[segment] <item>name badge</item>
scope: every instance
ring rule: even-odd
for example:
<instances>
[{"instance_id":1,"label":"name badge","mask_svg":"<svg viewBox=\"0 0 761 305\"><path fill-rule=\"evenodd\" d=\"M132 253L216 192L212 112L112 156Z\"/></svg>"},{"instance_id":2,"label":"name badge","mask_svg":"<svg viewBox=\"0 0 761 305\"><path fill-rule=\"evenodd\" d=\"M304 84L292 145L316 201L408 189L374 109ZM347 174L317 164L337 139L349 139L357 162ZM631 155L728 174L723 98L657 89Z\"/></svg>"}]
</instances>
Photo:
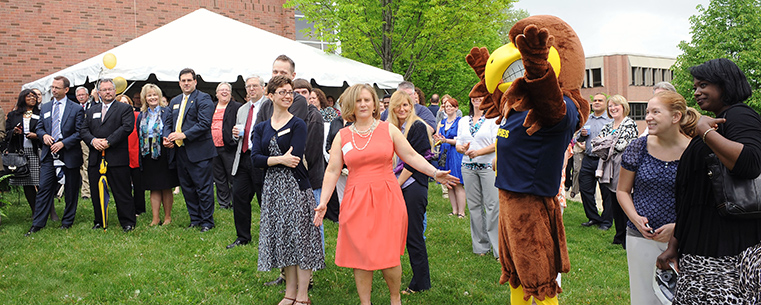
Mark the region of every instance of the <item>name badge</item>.
<instances>
[{"instance_id":1,"label":"name badge","mask_svg":"<svg viewBox=\"0 0 761 305\"><path fill-rule=\"evenodd\" d=\"M351 142L348 142L341 148L343 155L345 155L354 148Z\"/></svg>"},{"instance_id":2,"label":"name badge","mask_svg":"<svg viewBox=\"0 0 761 305\"><path fill-rule=\"evenodd\" d=\"M93 119L100 119L101 117L101 113L99 112L95 112L97 113L93 113Z\"/></svg>"},{"instance_id":3,"label":"name badge","mask_svg":"<svg viewBox=\"0 0 761 305\"><path fill-rule=\"evenodd\" d=\"M289 128L287 129L286 129L282 131L278 132L277 136L280 137L286 134L287 134L292 130Z\"/></svg>"},{"instance_id":4,"label":"name badge","mask_svg":"<svg viewBox=\"0 0 761 305\"><path fill-rule=\"evenodd\" d=\"M40 118L40 116L36 114L32 114L31 118L34 119L39 120Z\"/></svg>"},{"instance_id":5,"label":"name badge","mask_svg":"<svg viewBox=\"0 0 761 305\"><path fill-rule=\"evenodd\" d=\"M173 104L173 109L179 109L180 105L179 104L175 104L174 106Z\"/></svg>"},{"instance_id":6,"label":"name badge","mask_svg":"<svg viewBox=\"0 0 761 305\"><path fill-rule=\"evenodd\" d=\"M51 112L47 112L43 114L44 118L49 118L51 116Z\"/></svg>"}]
</instances>

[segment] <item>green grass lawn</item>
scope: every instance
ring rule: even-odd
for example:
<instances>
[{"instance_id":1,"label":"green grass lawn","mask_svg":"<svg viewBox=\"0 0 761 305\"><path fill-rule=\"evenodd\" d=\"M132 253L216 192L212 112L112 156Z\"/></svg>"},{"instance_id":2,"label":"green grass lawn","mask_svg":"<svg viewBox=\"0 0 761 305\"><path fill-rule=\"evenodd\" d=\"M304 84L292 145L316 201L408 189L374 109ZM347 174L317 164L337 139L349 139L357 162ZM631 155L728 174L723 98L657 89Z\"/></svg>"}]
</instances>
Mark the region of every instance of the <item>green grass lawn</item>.
<instances>
[{"instance_id":1,"label":"green grass lawn","mask_svg":"<svg viewBox=\"0 0 761 305\"><path fill-rule=\"evenodd\" d=\"M2 194L3 199L13 203L3 208L6 214L0 226L0 304L275 304L281 299L284 286L266 287L262 284L277 277L279 271L257 272L258 206L254 204L252 233L254 241L249 245L228 250L224 247L236 239L232 211L217 209L215 213L216 228L206 233L184 229L190 222L181 195L175 196L172 225L149 228L150 212L139 217L136 229L126 234L121 231L114 208L110 210L109 231L91 230L93 216L92 205L89 200L80 200L74 227L66 231L59 230L60 222L49 221L46 228L30 237L23 236L31 224L29 206L17 191ZM451 210L448 199L442 198L438 185L432 185L429 196L427 242L433 288L429 291L402 297L405 304L509 304L509 288L499 284L500 264L490 256L480 257L471 252L469 220L446 216ZM579 226L586 220L580 203L570 201L564 216L571 262L571 272L562 276L561 304L627 304L629 299L626 253L620 246L612 245L613 230L606 232ZM351 269L337 267L334 262L337 224L327 221L325 227L327 269L315 272L315 286L309 295L315 304L359 304ZM388 292L380 273L376 271L373 288L373 303L388 304ZM402 257L403 289L411 278L408 256ZM58 213L62 215L63 203L56 201Z\"/></svg>"}]
</instances>

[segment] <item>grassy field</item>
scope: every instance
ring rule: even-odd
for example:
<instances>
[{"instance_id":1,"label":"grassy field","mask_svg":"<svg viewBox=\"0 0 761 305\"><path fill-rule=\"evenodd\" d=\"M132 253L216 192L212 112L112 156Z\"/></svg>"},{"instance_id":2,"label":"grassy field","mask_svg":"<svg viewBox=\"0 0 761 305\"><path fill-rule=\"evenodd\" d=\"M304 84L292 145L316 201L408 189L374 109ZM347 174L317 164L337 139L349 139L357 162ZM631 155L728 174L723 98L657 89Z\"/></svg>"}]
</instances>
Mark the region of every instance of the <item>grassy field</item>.
<instances>
[{"instance_id":1,"label":"grassy field","mask_svg":"<svg viewBox=\"0 0 761 305\"><path fill-rule=\"evenodd\" d=\"M190 222L181 195L175 196L172 225L149 228L150 213L139 216L137 227L132 233L122 233L114 210L110 210L109 231L91 230L93 215L90 200L80 200L75 224L70 230L58 230L59 222L49 222L46 228L30 237L23 236L31 224L29 208L22 195L12 192L2 194L4 200L13 203L3 208L5 215L0 226L0 304L275 304L281 299L283 286L267 287L262 284L277 277L278 271L257 272L258 207L254 204L252 233L254 241L249 245L228 250L224 247L236 238L232 210L217 209L215 213L216 228L206 233L184 229ZM507 304L510 300L508 286L499 285L500 264L490 256L480 257L471 252L469 220L446 216L451 210L448 199L441 198L439 186L431 185L428 210L427 242L433 289L402 298L405 304ZM571 262L571 272L562 276L563 292L560 297L561 304L627 304L629 299L626 253L620 246L611 245L613 230L606 232L579 226L586 220L580 203L570 201L564 215ZM336 267L334 261L338 225L328 221L325 227L327 269L315 273L315 286L309 295L315 304L359 304L351 269ZM388 292L380 273L376 271L373 289L373 303L388 304ZM408 256L402 257L403 289L411 278ZM63 203L57 202L58 214L62 215Z\"/></svg>"}]
</instances>

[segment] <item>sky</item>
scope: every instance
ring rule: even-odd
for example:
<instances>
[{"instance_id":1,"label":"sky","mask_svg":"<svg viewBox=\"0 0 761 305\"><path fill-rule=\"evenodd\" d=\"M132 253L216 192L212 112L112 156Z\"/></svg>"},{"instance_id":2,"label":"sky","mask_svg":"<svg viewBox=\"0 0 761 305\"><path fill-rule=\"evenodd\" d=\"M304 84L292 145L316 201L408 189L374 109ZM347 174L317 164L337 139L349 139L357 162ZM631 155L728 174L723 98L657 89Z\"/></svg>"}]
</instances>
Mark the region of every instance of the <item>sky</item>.
<instances>
[{"instance_id":1,"label":"sky","mask_svg":"<svg viewBox=\"0 0 761 305\"><path fill-rule=\"evenodd\" d=\"M689 17L698 13L697 5L708 6L709 0L583 0L521 0L514 4L514 8L527 10L531 15L554 15L564 20L573 27L582 42L586 56L617 54L631 54L655 56L676 57L682 53L677 46L680 41L691 39Z\"/></svg>"}]
</instances>

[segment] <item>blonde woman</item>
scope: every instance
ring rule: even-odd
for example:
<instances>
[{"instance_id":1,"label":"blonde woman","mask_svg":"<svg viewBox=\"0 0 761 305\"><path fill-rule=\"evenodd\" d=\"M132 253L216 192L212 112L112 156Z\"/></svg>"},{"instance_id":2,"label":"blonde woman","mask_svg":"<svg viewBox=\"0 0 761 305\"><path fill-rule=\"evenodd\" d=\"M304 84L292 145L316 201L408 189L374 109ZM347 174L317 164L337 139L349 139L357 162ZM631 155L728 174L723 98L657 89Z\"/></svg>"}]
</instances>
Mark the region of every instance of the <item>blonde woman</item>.
<instances>
[{"instance_id":1,"label":"blonde woman","mask_svg":"<svg viewBox=\"0 0 761 305\"><path fill-rule=\"evenodd\" d=\"M625 250L626 247L625 240L626 216L618 203L615 195L618 179L621 159L621 155L629 143L638 137L639 133L636 124L633 119L629 118L630 107L626 99L620 95L614 95L608 99L607 113L613 120L603 126L598 137L602 138L612 135L616 135L617 140L613 145L612 153L605 156L601 156L598 166L598 173L602 170L601 175L595 175L599 178L600 187L603 198L611 198L606 202L610 206L604 206L603 215L604 222L599 227L600 230L608 230L614 221L616 233L613 240L612 244L621 244Z\"/></svg>"},{"instance_id":2,"label":"blonde woman","mask_svg":"<svg viewBox=\"0 0 761 305\"><path fill-rule=\"evenodd\" d=\"M428 201L428 180L426 175L401 161L398 161L394 170L406 204L408 219L408 230L406 243L413 275L410 284L402 293L407 294L430 289L430 275L426 245L423 237L424 229L424 219ZM416 115L412 98L403 91L397 91L392 95L389 105L389 113L388 122L398 128L403 134L416 153L425 157L431 155L432 140L428 133L426 123Z\"/></svg>"},{"instance_id":3,"label":"blonde woman","mask_svg":"<svg viewBox=\"0 0 761 305\"><path fill-rule=\"evenodd\" d=\"M150 226L170 224L172 220L171 213L173 202L172 188L180 185L174 165L167 162L172 149L162 146L162 133L164 119L169 115L166 100L162 98L162 93L159 87L151 83L144 85L140 93L142 104L137 120L136 127L138 135L140 162L144 188L150 191L150 197L152 216ZM163 205L163 218L159 212Z\"/></svg>"},{"instance_id":4,"label":"blonde woman","mask_svg":"<svg viewBox=\"0 0 761 305\"><path fill-rule=\"evenodd\" d=\"M403 161L414 169L434 178L439 182L450 187L459 180L446 172L438 170L414 150L403 134L391 123L380 121L379 102L377 94L372 86L359 84L348 88L340 98L342 105L342 117L353 125L343 129L336 135L330 150L330 159L323 182L323 190L314 220L315 225L321 225L328 203L344 164L349 169L344 196L340 209L340 218L335 260L337 266L353 268L357 290L362 305L371 305L371 290L374 270L381 270L389 290L391 305L401 304L400 288L402 272L400 258L404 251L408 224L405 203L397 178L391 174L394 152Z\"/></svg>"}]
</instances>

